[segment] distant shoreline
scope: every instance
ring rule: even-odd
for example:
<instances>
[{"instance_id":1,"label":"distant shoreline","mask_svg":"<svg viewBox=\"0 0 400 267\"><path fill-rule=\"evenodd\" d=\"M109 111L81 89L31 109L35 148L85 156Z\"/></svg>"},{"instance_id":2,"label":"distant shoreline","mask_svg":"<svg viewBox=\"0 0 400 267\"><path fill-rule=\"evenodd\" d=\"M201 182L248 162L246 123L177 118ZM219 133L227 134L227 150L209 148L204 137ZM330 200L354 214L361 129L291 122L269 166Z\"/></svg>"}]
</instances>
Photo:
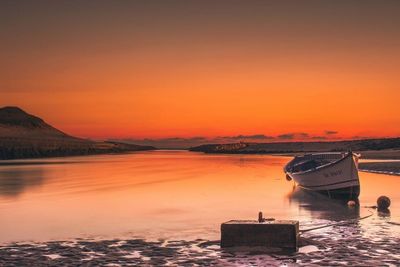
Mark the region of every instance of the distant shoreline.
<instances>
[{"instance_id":1,"label":"distant shoreline","mask_svg":"<svg viewBox=\"0 0 400 267\"><path fill-rule=\"evenodd\" d=\"M390 160L383 162L365 162L359 163L359 170L364 172L368 172L382 174L393 175L400 176L400 162L398 161L388 161Z\"/></svg>"},{"instance_id":2,"label":"distant shoreline","mask_svg":"<svg viewBox=\"0 0 400 267\"><path fill-rule=\"evenodd\" d=\"M385 162L360 162L360 171L372 172L393 175L400 175L400 162L390 161L400 159L400 138L383 138L381 139L347 140L345 141L318 142L292 142L270 143L243 143L221 144L208 144L190 148L190 151L207 153L212 154L260 154L286 156L295 156L300 154L322 152L354 151L361 154L361 159L366 159L389 160Z\"/></svg>"},{"instance_id":3,"label":"distant shoreline","mask_svg":"<svg viewBox=\"0 0 400 267\"><path fill-rule=\"evenodd\" d=\"M381 138L377 139L346 140L338 141L312 142L279 142L261 143L245 142L222 144L206 144L190 148L189 150L192 151L208 153L230 153L245 154L264 153L262 154L278 153L282 154L293 153L321 152L348 151L350 150L355 151L371 151L394 150L400 150L400 138Z\"/></svg>"},{"instance_id":4,"label":"distant shoreline","mask_svg":"<svg viewBox=\"0 0 400 267\"><path fill-rule=\"evenodd\" d=\"M400 176L400 167L397 172L385 171L374 170L364 169L360 169L358 170L362 172L371 173L382 174L387 175Z\"/></svg>"},{"instance_id":5,"label":"distant shoreline","mask_svg":"<svg viewBox=\"0 0 400 267\"><path fill-rule=\"evenodd\" d=\"M390 153L386 151L365 151L361 153L361 159L382 160L375 162L359 162L359 170L363 172L400 176L400 162L399 158L390 158L389 155L393 155L394 151L389 151ZM52 156L45 156L30 158L21 158L7 159L0 160L0 167L5 166L36 165L61 164L70 164L85 163L85 160L77 160L65 161L61 158L82 157L101 155L121 155L144 151L150 151L159 150L154 148L155 149L147 149L109 153L103 152L105 153L82 154L74 155ZM248 155L264 155L292 157L303 153L231 153L225 153L227 155L237 154ZM42 158L43 160L50 159L56 159L59 158L59 160L51 161L41 161ZM400 157L400 151L397 151L397 152ZM220 154L225 154L223 153L217 153Z\"/></svg>"},{"instance_id":6,"label":"distant shoreline","mask_svg":"<svg viewBox=\"0 0 400 267\"><path fill-rule=\"evenodd\" d=\"M254 143L248 143L244 142L224 144L206 144L190 148L189 150L195 152L214 153L237 154L271 154L290 155L321 152L333 152L356 151L362 152L364 158L379 159L400 159L400 138L381 138L379 139L372 139L352 140L317 142L288 142Z\"/></svg>"},{"instance_id":7,"label":"distant shoreline","mask_svg":"<svg viewBox=\"0 0 400 267\"><path fill-rule=\"evenodd\" d=\"M79 153L75 154L53 155L43 155L35 157L27 157L9 158L5 159L0 157L0 166L8 166L27 165L26 160L36 160L38 161L33 161L29 163L29 165L56 164L64 164L81 163L86 161L63 161L63 158L84 157L96 156L103 155L124 155L133 153L138 152L153 151L158 149L156 148L145 148L147 149L131 150L110 152L103 152L80 154ZM45 160L47 159L59 159L61 160L51 162L45 161L39 161L41 160Z\"/></svg>"}]
</instances>

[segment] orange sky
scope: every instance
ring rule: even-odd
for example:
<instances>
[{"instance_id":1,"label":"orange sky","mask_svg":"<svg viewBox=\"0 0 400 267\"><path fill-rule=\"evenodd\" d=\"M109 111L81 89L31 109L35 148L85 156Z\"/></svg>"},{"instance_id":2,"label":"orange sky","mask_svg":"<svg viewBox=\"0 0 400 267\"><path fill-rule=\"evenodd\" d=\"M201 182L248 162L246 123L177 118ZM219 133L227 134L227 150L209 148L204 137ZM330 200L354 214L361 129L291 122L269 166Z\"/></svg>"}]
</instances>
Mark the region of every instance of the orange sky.
<instances>
[{"instance_id":1,"label":"orange sky","mask_svg":"<svg viewBox=\"0 0 400 267\"><path fill-rule=\"evenodd\" d=\"M0 6L0 106L16 105L73 135L95 138L150 138L265 134L274 136L289 133L307 133L312 136L322 136L326 130L338 131L336 138L350 138L354 136L400 136L400 112L398 106L400 95L400 34L398 30L400 7L399 1L343 1L305 1L301 6L292 1L186 1L157 2L135 1L131 3L119 1L98 1L91 3L51 1L38 4L28 1L3 1Z\"/></svg>"}]
</instances>

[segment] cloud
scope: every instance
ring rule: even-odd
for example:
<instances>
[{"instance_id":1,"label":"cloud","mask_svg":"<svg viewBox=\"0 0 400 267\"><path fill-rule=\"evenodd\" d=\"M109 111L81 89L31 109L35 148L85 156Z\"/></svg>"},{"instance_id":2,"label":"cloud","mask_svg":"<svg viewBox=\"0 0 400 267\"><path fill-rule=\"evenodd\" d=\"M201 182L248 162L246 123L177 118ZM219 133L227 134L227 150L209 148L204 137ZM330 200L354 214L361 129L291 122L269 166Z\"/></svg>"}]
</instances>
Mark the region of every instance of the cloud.
<instances>
[{"instance_id":1,"label":"cloud","mask_svg":"<svg viewBox=\"0 0 400 267\"><path fill-rule=\"evenodd\" d=\"M307 133L287 133L279 135L278 134L277 138L282 140L286 140L301 139L305 139L309 138L309 134Z\"/></svg>"},{"instance_id":2,"label":"cloud","mask_svg":"<svg viewBox=\"0 0 400 267\"><path fill-rule=\"evenodd\" d=\"M316 140L325 140L328 138L325 136L314 136L312 137L311 138L311 139Z\"/></svg>"},{"instance_id":3,"label":"cloud","mask_svg":"<svg viewBox=\"0 0 400 267\"><path fill-rule=\"evenodd\" d=\"M266 140L270 140L275 138L272 136L267 136L263 134L258 134L254 135L243 136L241 137L252 139Z\"/></svg>"},{"instance_id":4,"label":"cloud","mask_svg":"<svg viewBox=\"0 0 400 267\"><path fill-rule=\"evenodd\" d=\"M334 135L338 133L337 131L326 130L325 133L327 135Z\"/></svg>"},{"instance_id":5,"label":"cloud","mask_svg":"<svg viewBox=\"0 0 400 267\"><path fill-rule=\"evenodd\" d=\"M147 138L143 139L135 139L113 140L143 145L149 145L164 149L184 149L205 144L220 144L244 142L263 143L285 141L299 141L314 140L314 141L331 139L331 135L333 135L338 132L332 131L325 131L325 135L313 136L307 133L303 132L297 132L287 133L281 134L277 136L273 136L262 134L244 135L220 136L209 138L201 136L189 137L173 137L154 139Z\"/></svg>"},{"instance_id":6,"label":"cloud","mask_svg":"<svg viewBox=\"0 0 400 267\"><path fill-rule=\"evenodd\" d=\"M289 133L287 134L283 134L276 136L280 139L285 139L289 140L294 139L295 135L296 134Z\"/></svg>"},{"instance_id":7,"label":"cloud","mask_svg":"<svg viewBox=\"0 0 400 267\"><path fill-rule=\"evenodd\" d=\"M146 138L142 139L138 139L132 138L133 139L114 140L112 141L117 141L131 143L141 145L149 145L154 146L158 148L170 148L183 149L204 144L217 143L236 143L240 141L247 142L266 142L269 140L273 140L275 137L262 134L256 134L252 135L245 135L225 136L221 136L213 138L208 138L200 136L187 138L181 137L174 137L154 139Z\"/></svg>"},{"instance_id":8,"label":"cloud","mask_svg":"<svg viewBox=\"0 0 400 267\"><path fill-rule=\"evenodd\" d=\"M237 140L249 139L254 140L270 140L275 138L273 136L269 136L262 134L256 134L254 135L243 135L231 136L227 136L217 137L217 139Z\"/></svg>"},{"instance_id":9,"label":"cloud","mask_svg":"<svg viewBox=\"0 0 400 267\"><path fill-rule=\"evenodd\" d=\"M355 135L357 136L353 136L349 139L356 140L360 140L369 139L373 139L377 137L369 136Z\"/></svg>"},{"instance_id":10,"label":"cloud","mask_svg":"<svg viewBox=\"0 0 400 267\"><path fill-rule=\"evenodd\" d=\"M309 136L309 134L307 133L298 133L298 137L299 136L303 138L308 138Z\"/></svg>"},{"instance_id":11,"label":"cloud","mask_svg":"<svg viewBox=\"0 0 400 267\"><path fill-rule=\"evenodd\" d=\"M113 140L116 141L123 142L141 145L148 145L153 146L158 148L179 149L188 148L192 146L197 146L202 144L209 143L210 140L204 137L198 136L196 137L185 138L183 137L174 137L154 139L149 138L139 139L132 138L130 139L125 139Z\"/></svg>"},{"instance_id":12,"label":"cloud","mask_svg":"<svg viewBox=\"0 0 400 267\"><path fill-rule=\"evenodd\" d=\"M201 141L208 140L204 137L194 137L188 138L176 137L172 137L170 138L152 139L146 139L149 140L155 141L170 142L180 142L197 141Z\"/></svg>"}]
</instances>

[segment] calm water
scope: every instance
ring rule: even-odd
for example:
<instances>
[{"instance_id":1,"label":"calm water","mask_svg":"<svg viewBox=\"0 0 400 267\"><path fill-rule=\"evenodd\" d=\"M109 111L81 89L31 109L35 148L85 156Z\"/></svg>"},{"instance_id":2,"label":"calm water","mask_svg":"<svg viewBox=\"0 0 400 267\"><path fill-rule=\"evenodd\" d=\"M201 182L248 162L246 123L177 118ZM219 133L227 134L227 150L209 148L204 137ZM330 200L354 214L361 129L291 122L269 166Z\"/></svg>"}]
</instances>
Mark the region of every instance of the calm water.
<instances>
[{"instance_id":1,"label":"calm water","mask_svg":"<svg viewBox=\"0 0 400 267\"><path fill-rule=\"evenodd\" d=\"M286 180L281 168L291 158L262 155L209 155L184 151L153 151L121 155L109 155L32 160L8 161L9 165L0 165L0 242L21 241L36 241L92 237L99 238L131 237L179 239L219 239L219 231L220 223L232 219L256 219L258 211L263 211L266 217L272 217L282 219L297 219L301 221L301 229L332 221L344 220L370 214L366 208L350 209L345 206L318 196L309 195L297 190L293 191L293 184ZM373 236L383 223L388 221L399 222L400 206L400 177L360 172L361 186L360 206L375 204L377 196L385 194L392 199L391 216L375 216L360 222L358 226L362 229L364 236ZM386 232L397 236L400 232L400 226L393 226Z\"/></svg>"}]
</instances>

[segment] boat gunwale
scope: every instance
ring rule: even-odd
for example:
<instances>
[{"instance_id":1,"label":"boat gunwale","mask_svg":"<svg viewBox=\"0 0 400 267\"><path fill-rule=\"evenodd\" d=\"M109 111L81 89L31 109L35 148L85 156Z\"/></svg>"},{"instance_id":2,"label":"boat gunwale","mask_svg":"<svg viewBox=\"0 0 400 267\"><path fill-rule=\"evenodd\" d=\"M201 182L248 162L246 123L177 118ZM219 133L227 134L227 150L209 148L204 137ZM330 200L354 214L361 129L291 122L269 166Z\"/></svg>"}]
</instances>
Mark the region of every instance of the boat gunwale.
<instances>
[{"instance_id":1,"label":"boat gunwale","mask_svg":"<svg viewBox=\"0 0 400 267\"><path fill-rule=\"evenodd\" d=\"M360 180L358 179L349 179L351 180L342 181L329 184L312 185L306 186L301 184L297 184L299 187L310 190L315 190L314 188L330 186L338 185L341 184L355 182ZM360 184L358 183L357 183L358 185Z\"/></svg>"},{"instance_id":2,"label":"boat gunwale","mask_svg":"<svg viewBox=\"0 0 400 267\"><path fill-rule=\"evenodd\" d=\"M285 173L289 174L289 175L293 174L294 175L299 175L307 173L312 172L326 168L334 165L346 159L350 156L354 156L359 157L359 155L352 152L347 152L347 155L342 158L327 164L319 166L315 168L310 169L303 171L298 172L294 172L286 171L286 168L294 159L288 163L285 167ZM319 155L324 154L329 154L327 153L318 153ZM339 152L335 153L329 153L332 154L339 154ZM310 155L318 155L316 154L307 154Z\"/></svg>"}]
</instances>

